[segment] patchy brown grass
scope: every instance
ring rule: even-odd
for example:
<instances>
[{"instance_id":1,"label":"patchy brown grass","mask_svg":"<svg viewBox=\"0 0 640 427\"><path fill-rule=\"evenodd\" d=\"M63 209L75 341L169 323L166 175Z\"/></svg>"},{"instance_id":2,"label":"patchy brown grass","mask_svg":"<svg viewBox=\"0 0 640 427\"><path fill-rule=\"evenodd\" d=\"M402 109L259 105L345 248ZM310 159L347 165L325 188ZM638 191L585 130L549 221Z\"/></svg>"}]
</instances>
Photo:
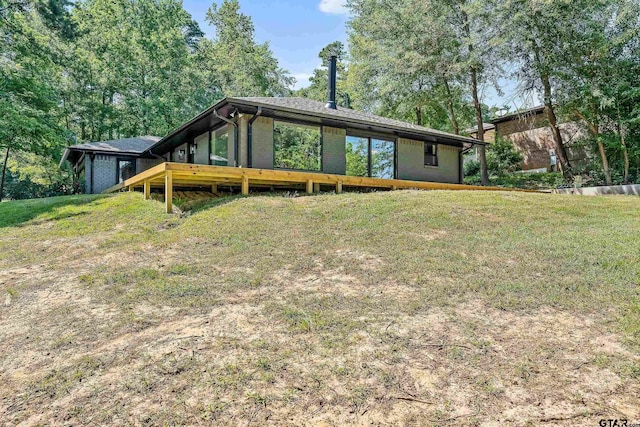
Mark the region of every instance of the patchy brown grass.
<instances>
[{"instance_id":1,"label":"patchy brown grass","mask_svg":"<svg viewBox=\"0 0 640 427\"><path fill-rule=\"evenodd\" d=\"M602 417L640 421L640 203L637 198L612 197L592 198L504 193L434 192L407 192L331 195L295 198L270 196L217 200L184 217L164 215L159 202L143 202L139 194L47 200L34 215L25 215L14 202L0 204L10 214L0 227L0 418L4 424L179 425L236 424L245 425L596 425Z\"/></svg>"}]
</instances>

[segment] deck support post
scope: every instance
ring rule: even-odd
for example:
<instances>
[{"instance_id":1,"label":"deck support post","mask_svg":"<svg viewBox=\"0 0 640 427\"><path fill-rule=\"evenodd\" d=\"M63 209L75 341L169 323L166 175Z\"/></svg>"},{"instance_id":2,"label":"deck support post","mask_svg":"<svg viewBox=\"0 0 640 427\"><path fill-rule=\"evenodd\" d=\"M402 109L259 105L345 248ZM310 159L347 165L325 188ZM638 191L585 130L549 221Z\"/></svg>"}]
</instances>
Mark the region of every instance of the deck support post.
<instances>
[{"instance_id":1,"label":"deck support post","mask_svg":"<svg viewBox=\"0 0 640 427\"><path fill-rule=\"evenodd\" d=\"M129 185L128 187L128 191L131 192L135 191L134 190L134 186L133 185Z\"/></svg>"},{"instance_id":2,"label":"deck support post","mask_svg":"<svg viewBox=\"0 0 640 427\"><path fill-rule=\"evenodd\" d=\"M342 193L343 189L343 185L341 181L338 181L336 184L336 193L338 194Z\"/></svg>"},{"instance_id":3,"label":"deck support post","mask_svg":"<svg viewBox=\"0 0 640 427\"><path fill-rule=\"evenodd\" d=\"M218 186L217 183L215 183L211 185L211 191L212 193L217 195L218 190Z\"/></svg>"},{"instance_id":4,"label":"deck support post","mask_svg":"<svg viewBox=\"0 0 640 427\"><path fill-rule=\"evenodd\" d=\"M393 191L396 191L398 189L397 186L396 187L395 185L391 187L392 192Z\"/></svg>"},{"instance_id":5,"label":"deck support post","mask_svg":"<svg viewBox=\"0 0 640 427\"><path fill-rule=\"evenodd\" d=\"M150 198L150 189L151 185L150 180L145 180L144 183L144 200L149 200Z\"/></svg>"},{"instance_id":6,"label":"deck support post","mask_svg":"<svg viewBox=\"0 0 640 427\"><path fill-rule=\"evenodd\" d=\"M306 187L306 193L309 194L313 194L314 189L314 185L312 180L307 180Z\"/></svg>"},{"instance_id":7,"label":"deck support post","mask_svg":"<svg viewBox=\"0 0 640 427\"><path fill-rule=\"evenodd\" d=\"M241 190L242 195L248 195L249 193L249 180L247 176L243 175L242 179L242 183Z\"/></svg>"},{"instance_id":8,"label":"deck support post","mask_svg":"<svg viewBox=\"0 0 640 427\"><path fill-rule=\"evenodd\" d=\"M316 193L320 193L320 184L318 183L314 183L314 192Z\"/></svg>"},{"instance_id":9,"label":"deck support post","mask_svg":"<svg viewBox=\"0 0 640 427\"><path fill-rule=\"evenodd\" d=\"M172 213L173 211L172 201L173 193L173 180L172 171L168 170L165 174L165 203L166 213Z\"/></svg>"}]
</instances>

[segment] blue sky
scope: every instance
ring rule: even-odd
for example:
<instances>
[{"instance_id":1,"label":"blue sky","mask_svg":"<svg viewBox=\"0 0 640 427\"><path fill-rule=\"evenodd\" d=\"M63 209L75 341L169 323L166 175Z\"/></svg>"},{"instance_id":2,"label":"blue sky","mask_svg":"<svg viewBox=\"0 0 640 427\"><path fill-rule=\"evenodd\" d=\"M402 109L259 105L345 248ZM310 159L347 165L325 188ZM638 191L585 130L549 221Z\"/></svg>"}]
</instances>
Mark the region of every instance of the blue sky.
<instances>
[{"instance_id":1,"label":"blue sky","mask_svg":"<svg viewBox=\"0 0 640 427\"><path fill-rule=\"evenodd\" d=\"M255 28L256 41L261 43L268 41L282 68L287 70L298 80L295 89L309 85L308 78L320 64L318 52L329 43L338 40L346 43L347 38L346 27L348 16L344 4L347 0L240 0L241 11L252 18ZM513 110L523 107L529 107L539 103L530 96L525 99L515 95L517 83L504 80L504 96L499 96L493 88L488 87L483 90L483 101L489 105L501 107L507 103ZM205 21L205 15L212 2L211 0L183 0L185 8L199 24L208 37L213 37L213 29ZM214 0L219 4L223 0Z\"/></svg>"}]
</instances>

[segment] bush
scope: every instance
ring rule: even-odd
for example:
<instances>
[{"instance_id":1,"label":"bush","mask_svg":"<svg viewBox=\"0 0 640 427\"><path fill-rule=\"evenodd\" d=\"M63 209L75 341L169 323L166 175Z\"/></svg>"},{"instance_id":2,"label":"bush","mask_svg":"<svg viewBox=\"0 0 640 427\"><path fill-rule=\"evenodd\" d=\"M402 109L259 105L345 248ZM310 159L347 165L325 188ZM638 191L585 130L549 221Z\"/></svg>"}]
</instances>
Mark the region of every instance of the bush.
<instances>
[{"instance_id":1,"label":"bush","mask_svg":"<svg viewBox=\"0 0 640 427\"><path fill-rule=\"evenodd\" d=\"M481 170L480 162L476 160L469 160L464 163L464 176L467 177L477 176L480 175L480 168Z\"/></svg>"},{"instance_id":2,"label":"bush","mask_svg":"<svg viewBox=\"0 0 640 427\"><path fill-rule=\"evenodd\" d=\"M518 170L523 160L522 154L516 150L511 142L498 137L495 142L491 144L487 148L487 168L490 175L502 176L508 173Z\"/></svg>"},{"instance_id":3,"label":"bush","mask_svg":"<svg viewBox=\"0 0 640 427\"><path fill-rule=\"evenodd\" d=\"M74 179L73 172L68 168L59 168L57 162L51 158L24 152L15 152L13 156L9 158L6 174L3 198L12 199L28 199L81 193L83 187L80 182Z\"/></svg>"}]
</instances>

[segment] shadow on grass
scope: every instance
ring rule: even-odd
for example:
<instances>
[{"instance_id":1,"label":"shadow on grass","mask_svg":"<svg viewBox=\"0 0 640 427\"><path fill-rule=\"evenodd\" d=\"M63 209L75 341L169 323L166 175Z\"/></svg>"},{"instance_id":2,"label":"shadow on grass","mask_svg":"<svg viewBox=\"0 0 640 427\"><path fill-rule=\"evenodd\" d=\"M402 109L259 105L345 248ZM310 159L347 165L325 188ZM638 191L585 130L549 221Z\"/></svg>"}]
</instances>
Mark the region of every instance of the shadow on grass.
<instances>
[{"instance_id":1,"label":"shadow on grass","mask_svg":"<svg viewBox=\"0 0 640 427\"><path fill-rule=\"evenodd\" d=\"M83 212L76 212L60 209L70 206L78 206L91 203L109 196L107 195L78 195L76 196L62 196L38 199L18 200L4 202L0 203L0 228L21 226L28 222L37 218L37 222L57 220L83 215Z\"/></svg>"}]
</instances>

